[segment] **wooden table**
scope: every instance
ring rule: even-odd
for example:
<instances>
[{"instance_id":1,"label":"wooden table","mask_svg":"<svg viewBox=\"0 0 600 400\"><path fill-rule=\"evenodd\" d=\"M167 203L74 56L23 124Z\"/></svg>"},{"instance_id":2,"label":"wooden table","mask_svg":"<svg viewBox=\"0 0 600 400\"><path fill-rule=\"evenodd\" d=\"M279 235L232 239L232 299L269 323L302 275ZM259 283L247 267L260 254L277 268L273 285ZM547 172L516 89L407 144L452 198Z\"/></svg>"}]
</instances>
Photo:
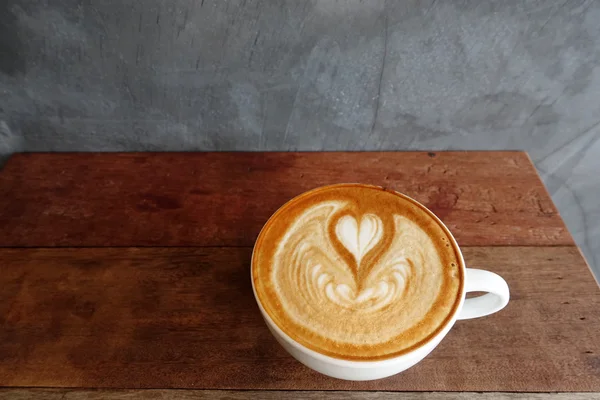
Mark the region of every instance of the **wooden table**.
<instances>
[{"instance_id":1,"label":"wooden table","mask_svg":"<svg viewBox=\"0 0 600 400\"><path fill-rule=\"evenodd\" d=\"M525 152L383 152L375 153L234 153L22 154L11 157L0 176L0 398L159 398L210 399L281 398L392 399L402 390L404 399L441 398L515 398L519 392L538 393L529 398L600 399L600 290ZM504 311L480 320L460 321L434 352L417 366L394 377L372 382L345 382L318 374L296 362L272 338L260 316L250 286L249 264L252 245L263 223L286 200L313 187L340 182L364 182L388 187L412 196L433 210L455 234L470 267L489 269L503 275L511 287L512 300Z\"/></svg>"}]
</instances>

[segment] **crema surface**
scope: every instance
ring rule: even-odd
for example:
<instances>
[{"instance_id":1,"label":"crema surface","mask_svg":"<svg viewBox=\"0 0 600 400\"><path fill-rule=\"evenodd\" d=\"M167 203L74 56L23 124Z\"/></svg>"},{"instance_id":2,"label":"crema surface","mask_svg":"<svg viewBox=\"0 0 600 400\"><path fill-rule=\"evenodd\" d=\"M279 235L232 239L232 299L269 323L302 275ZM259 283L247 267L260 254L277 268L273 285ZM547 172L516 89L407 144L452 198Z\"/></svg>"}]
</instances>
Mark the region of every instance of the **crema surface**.
<instances>
[{"instance_id":1,"label":"crema surface","mask_svg":"<svg viewBox=\"0 0 600 400\"><path fill-rule=\"evenodd\" d=\"M405 196L373 186L349 184L320 188L304 194L287 203L271 217L260 234L255 246L252 263L252 275L257 295L266 312L280 329L302 345L326 355L349 360L376 360L397 356L426 342L442 328L458 307L463 279L458 250L449 234L426 209Z\"/></svg>"}]
</instances>

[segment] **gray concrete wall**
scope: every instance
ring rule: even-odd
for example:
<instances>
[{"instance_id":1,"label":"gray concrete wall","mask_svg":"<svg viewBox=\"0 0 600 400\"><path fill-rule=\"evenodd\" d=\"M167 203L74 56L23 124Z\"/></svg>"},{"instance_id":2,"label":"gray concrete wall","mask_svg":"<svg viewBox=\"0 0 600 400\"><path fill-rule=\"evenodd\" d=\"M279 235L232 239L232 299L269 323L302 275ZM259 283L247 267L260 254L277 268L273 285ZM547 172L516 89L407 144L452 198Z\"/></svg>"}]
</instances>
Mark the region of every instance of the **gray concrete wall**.
<instances>
[{"instance_id":1,"label":"gray concrete wall","mask_svg":"<svg viewBox=\"0 0 600 400\"><path fill-rule=\"evenodd\" d=\"M0 154L17 151L238 150L523 149L530 153L571 231L598 274L600 269L600 2L595 0L528 1L272 0L6 0L0 1Z\"/></svg>"}]
</instances>

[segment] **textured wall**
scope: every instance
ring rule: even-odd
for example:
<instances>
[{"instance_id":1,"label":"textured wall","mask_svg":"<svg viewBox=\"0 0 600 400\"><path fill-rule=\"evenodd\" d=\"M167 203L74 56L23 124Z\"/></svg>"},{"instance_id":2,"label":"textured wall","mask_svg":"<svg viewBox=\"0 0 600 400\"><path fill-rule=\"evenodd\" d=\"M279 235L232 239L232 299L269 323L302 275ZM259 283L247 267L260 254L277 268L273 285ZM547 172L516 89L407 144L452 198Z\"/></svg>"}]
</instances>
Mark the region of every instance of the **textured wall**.
<instances>
[{"instance_id":1,"label":"textured wall","mask_svg":"<svg viewBox=\"0 0 600 400\"><path fill-rule=\"evenodd\" d=\"M600 274L600 1L485 1L299 0L281 1L233 0L4 0L0 2L0 152L58 150L253 150L392 149L525 149L531 154L564 218L589 261Z\"/></svg>"}]
</instances>

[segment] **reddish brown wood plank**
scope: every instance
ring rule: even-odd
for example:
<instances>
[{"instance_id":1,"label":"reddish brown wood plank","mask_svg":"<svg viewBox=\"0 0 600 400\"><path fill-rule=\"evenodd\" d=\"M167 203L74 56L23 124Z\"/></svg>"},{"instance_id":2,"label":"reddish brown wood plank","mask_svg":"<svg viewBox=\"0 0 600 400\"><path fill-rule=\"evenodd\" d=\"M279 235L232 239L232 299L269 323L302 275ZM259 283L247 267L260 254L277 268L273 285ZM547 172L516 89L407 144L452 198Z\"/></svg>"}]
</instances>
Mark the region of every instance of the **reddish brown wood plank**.
<instances>
[{"instance_id":1,"label":"reddish brown wood plank","mask_svg":"<svg viewBox=\"0 0 600 400\"><path fill-rule=\"evenodd\" d=\"M511 288L512 300L503 312L478 320L460 321L436 350L419 365L395 377L373 382L347 382L328 378L312 371L292 359L273 339L262 321L252 295L249 277L250 248L177 248L1 249L0 302L0 386L151 388L302 389L446 391L600 391L600 291L575 246L562 247L481 247L464 249L468 266L491 269L505 276Z\"/></svg>"},{"instance_id":2,"label":"reddish brown wood plank","mask_svg":"<svg viewBox=\"0 0 600 400\"><path fill-rule=\"evenodd\" d=\"M280 206L295 195L321 185L343 182L361 182L385 186L407 194L422 202L439 215L454 233L461 245L572 245L573 241L526 154L521 152L382 152L376 153L253 153L21 154L11 158L0 175L0 246L250 246L268 217Z\"/></svg>"},{"instance_id":3,"label":"reddish brown wood plank","mask_svg":"<svg viewBox=\"0 0 600 400\"><path fill-rule=\"evenodd\" d=\"M600 400L600 393L489 393L405 392L401 394L390 392L358 392L336 391L264 391L200 390L154 389L111 390L79 389L25 389L0 389L0 400L28 400L32 399L57 400L103 400L107 399L122 400L144 400L148 399L173 400L245 400L250 399L273 400L364 400L508 400Z\"/></svg>"}]
</instances>

